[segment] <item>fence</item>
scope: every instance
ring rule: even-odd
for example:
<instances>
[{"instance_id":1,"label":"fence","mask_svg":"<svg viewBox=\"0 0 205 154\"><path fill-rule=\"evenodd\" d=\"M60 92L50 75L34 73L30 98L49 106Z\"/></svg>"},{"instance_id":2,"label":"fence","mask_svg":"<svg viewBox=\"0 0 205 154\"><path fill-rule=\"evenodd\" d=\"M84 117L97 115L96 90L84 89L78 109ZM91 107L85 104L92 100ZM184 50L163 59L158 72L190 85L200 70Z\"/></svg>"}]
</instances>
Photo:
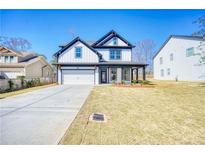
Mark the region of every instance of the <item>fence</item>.
<instances>
[{"instance_id":1,"label":"fence","mask_svg":"<svg viewBox=\"0 0 205 154\"><path fill-rule=\"evenodd\" d=\"M13 90L18 89L24 88L22 86L22 81L19 79L0 79L0 92L2 92L6 90L9 90L11 85L10 85L12 82L12 88ZM41 82L39 83L43 85L46 84L54 83L56 81L52 78L36 78ZM25 82L31 81L36 79L24 79ZM8 82L12 81L11 82L11 83ZM24 85L25 87L25 84Z\"/></svg>"}]
</instances>

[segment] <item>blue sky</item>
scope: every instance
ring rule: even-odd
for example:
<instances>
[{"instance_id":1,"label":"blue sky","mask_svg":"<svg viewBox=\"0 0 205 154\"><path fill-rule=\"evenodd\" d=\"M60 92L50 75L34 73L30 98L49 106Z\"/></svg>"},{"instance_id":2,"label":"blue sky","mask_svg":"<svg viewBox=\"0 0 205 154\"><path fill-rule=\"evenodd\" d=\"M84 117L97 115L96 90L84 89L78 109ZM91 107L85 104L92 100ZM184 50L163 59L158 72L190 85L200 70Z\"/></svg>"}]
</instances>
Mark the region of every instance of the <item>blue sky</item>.
<instances>
[{"instance_id":1,"label":"blue sky","mask_svg":"<svg viewBox=\"0 0 205 154\"><path fill-rule=\"evenodd\" d=\"M192 24L192 22L202 15L205 15L205 10L1 10L0 13L1 14L0 18L1 24L0 32L2 36L15 37L23 37L33 44L31 50L46 55L49 62L51 59L53 54L59 49L58 45L72 40L73 37L69 31L75 31L76 36L80 36L83 40L97 40L106 33L113 29L123 36L129 41L134 44L136 42L145 39L153 39L156 43L155 51L159 48L169 35L174 34L189 35L198 29L197 25Z\"/></svg>"}]
</instances>

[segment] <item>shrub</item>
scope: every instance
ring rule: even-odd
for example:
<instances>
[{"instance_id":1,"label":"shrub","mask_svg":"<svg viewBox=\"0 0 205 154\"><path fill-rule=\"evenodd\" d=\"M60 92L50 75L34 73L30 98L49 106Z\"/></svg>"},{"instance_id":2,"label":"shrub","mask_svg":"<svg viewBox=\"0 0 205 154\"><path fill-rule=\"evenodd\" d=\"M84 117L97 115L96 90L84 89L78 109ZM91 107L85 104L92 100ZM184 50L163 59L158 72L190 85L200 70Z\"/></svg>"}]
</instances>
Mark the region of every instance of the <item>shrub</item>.
<instances>
[{"instance_id":1,"label":"shrub","mask_svg":"<svg viewBox=\"0 0 205 154\"><path fill-rule=\"evenodd\" d=\"M42 85L40 81L40 78L36 78L34 81L34 86L38 86Z\"/></svg>"},{"instance_id":2,"label":"shrub","mask_svg":"<svg viewBox=\"0 0 205 154\"><path fill-rule=\"evenodd\" d=\"M16 78L21 80L21 87L23 88L25 83L25 79L24 81L25 77L26 76L16 76L18 77Z\"/></svg>"},{"instance_id":3,"label":"shrub","mask_svg":"<svg viewBox=\"0 0 205 154\"><path fill-rule=\"evenodd\" d=\"M150 84L150 81L146 80L140 80L140 82L138 83L145 84Z\"/></svg>"},{"instance_id":4,"label":"shrub","mask_svg":"<svg viewBox=\"0 0 205 154\"><path fill-rule=\"evenodd\" d=\"M8 81L9 87L9 89L12 90L13 88L14 83L12 82L14 81L10 80Z\"/></svg>"},{"instance_id":5,"label":"shrub","mask_svg":"<svg viewBox=\"0 0 205 154\"><path fill-rule=\"evenodd\" d=\"M29 88L34 86L35 85L35 81L33 79L31 80L26 81L26 87Z\"/></svg>"},{"instance_id":6,"label":"shrub","mask_svg":"<svg viewBox=\"0 0 205 154\"><path fill-rule=\"evenodd\" d=\"M138 83L137 80L132 80L131 83L134 84Z\"/></svg>"},{"instance_id":7,"label":"shrub","mask_svg":"<svg viewBox=\"0 0 205 154\"><path fill-rule=\"evenodd\" d=\"M125 81L123 80L122 79L121 84L125 84Z\"/></svg>"}]
</instances>

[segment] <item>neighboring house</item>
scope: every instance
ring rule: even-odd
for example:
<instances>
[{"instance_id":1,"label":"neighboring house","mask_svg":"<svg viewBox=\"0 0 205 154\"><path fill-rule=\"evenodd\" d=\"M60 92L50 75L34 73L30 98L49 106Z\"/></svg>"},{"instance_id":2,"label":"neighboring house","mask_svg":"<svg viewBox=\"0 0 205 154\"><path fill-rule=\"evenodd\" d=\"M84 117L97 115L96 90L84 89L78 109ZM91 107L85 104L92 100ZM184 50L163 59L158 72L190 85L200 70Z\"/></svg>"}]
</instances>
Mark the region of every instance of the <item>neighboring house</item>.
<instances>
[{"instance_id":1,"label":"neighboring house","mask_svg":"<svg viewBox=\"0 0 205 154\"><path fill-rule=\"evenodd\" d=\"M143 74L143 78L145 81L145 68L148 64L140 64L131 61L132 49L134 46L121 36L112 30L97 41L91 44L84 41L78 37L73 40L69 43L64 46L61 46L61 49L53 55L57 58L57 76L59 84L91 84L112 83L114 82L119 83L123 81L130 83L133 78L133 70L138 70L138 68L142 68L144 73ZM135 76L138 77L138 74Z\"/></svg>"},{"instance_id":2,"label":"neighboring house","mask_svg":"<svg viewBox=\"0 0 205 154\"><path fill-rule=\"evenodd\" d=\"M6 78L14 79L18 76L25 76L26 78L51 77L53 76L53 71L51 66L43 57L39 56L38 57L35 53L29 52L18 52L7 48L2 46L0 46L0 76L4 76Z\"/></svg>"},{"instance_id":3,"label":"neighboring house","mask_svg":"<svg viewBox=\"0 0 205 154\"><path fill-rule=\"evenodd\" d=\"M205 81L205 61L201 58L205 56L205 38L196 36L191 36L171 35L165 42L156 54L153 59L154 60L153 64L154 68L154 79L163 80L171 80L192 81Z\"/></svg>"}]
</instances>

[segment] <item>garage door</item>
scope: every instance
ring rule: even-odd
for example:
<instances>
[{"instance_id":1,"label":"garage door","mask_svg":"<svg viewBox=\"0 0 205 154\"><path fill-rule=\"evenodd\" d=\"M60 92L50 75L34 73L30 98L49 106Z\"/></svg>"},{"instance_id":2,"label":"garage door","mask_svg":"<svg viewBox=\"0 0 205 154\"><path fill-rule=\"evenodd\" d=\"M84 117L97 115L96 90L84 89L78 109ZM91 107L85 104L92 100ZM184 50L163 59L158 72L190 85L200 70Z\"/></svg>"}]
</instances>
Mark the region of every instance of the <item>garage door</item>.
<instances>
[{"instance_id":1,"label":"garage door","mask_svg":"<svg viewBox=\"0 0 205 154\"><path fill-rule=\"evenodd\" d=\"M63 70L62 73L62 84L94 84L94 70Z\"/></svg>"}]
</instances>

